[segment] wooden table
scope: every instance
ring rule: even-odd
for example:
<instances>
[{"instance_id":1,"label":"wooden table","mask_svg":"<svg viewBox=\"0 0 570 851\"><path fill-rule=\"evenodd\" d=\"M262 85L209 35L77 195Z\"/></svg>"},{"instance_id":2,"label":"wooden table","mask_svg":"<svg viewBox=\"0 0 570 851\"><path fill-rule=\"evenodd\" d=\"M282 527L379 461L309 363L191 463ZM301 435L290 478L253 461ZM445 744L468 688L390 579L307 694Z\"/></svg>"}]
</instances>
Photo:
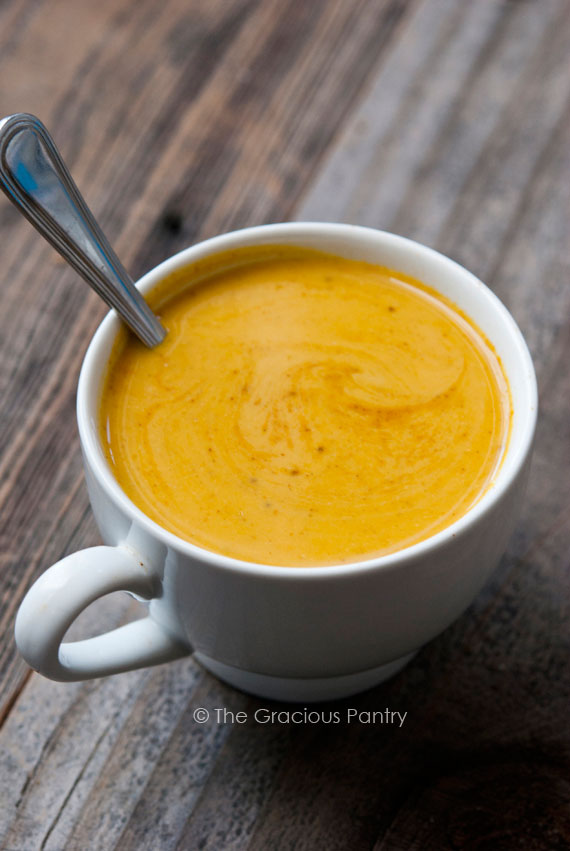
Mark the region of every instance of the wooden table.
<instances>
[{"instance_id":1,"label":"wooden table","mask_svg":"<svg viewBox=\"0 0 570 851\"><path fill-rule=\"evenodd\" d=\"M570 189L570 3L566 0L211 0L49 0L5 0L0 6L0 100L2 113L33 111L49 125L83 192L128 268L136 277L163 258L203 237L249 224L291 219L349 221L391 230L427 243L460 261L488 283L514 314L532 349L540 385L541 412L530 482L520 526L493 578L463 618L428 646L391 682L337 706L407 712L405 724L260 724L252 716L264 703L225 687L191 660L84 684L54 684L29 671L14 649L13 624L19 601L36 576L62 555L98 541L83 480L74 412L75 388L83 352L106 309L5 201L0 200L0 443L1 558L0 669L0 843L8 851L112 849L419 849L566 849L570 847L570 473ZM100 602L82 617L75 634L91 634L135 616L137 604L122 594ZM196 707L248 712L247 724L193 721Z\"/></svg>"}]
</instances>

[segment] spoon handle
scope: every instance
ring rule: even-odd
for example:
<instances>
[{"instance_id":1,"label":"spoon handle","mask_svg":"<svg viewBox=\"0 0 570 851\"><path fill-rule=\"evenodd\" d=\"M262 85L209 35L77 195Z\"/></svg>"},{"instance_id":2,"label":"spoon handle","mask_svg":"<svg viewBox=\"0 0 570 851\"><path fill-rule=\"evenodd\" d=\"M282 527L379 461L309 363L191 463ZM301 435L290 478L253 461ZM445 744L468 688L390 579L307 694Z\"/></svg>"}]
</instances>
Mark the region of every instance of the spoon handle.
<instances>
[{"instance_id":1,"label":"spoon handle","mask_svg":"<svg viewBox=\"0 0 570 851\"><path fill-rule=\"evenodd\" d=\"M78 190L52 139L42 122L33 115L19 113L0 120L0 185L10 199L44 237L76 270L110 307L116 310L135 334L148 346L153 347L164 339L166 331L139 292L105 237Z\"/></svg>"}]
</instances>

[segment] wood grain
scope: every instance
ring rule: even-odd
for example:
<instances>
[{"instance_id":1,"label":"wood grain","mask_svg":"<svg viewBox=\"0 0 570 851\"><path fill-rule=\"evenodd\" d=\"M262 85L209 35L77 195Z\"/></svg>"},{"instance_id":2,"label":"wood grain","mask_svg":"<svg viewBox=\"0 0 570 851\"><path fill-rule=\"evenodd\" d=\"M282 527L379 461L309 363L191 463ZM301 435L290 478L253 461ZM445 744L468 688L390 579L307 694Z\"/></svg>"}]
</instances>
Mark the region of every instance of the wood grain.
<instances>
[{"instance_id":1,"label":"wood grain","mask_svg":"<svg viewBox=\"0 0 570 851\"><path fill-rule=\"evenodd\" d=\"M378 851L492 848L556 851L570 847L570 736L568 732L570 621L570 283L570 6L567 0L415 0L193 2L14 0L0 5L0 95L3 112L36 111L50 127L83 192L127 265L137 275L194 240L234 227L288 218L349 221L394 230L438 248L468 266L498 293L525 332L537 369L542 406L530 481L520 525L491 581L461 620L423 650L401 675L375 690L321 709L408 712L403 727L364 723L263 725L252 716L263 703L223 686L192 660L85 684L55 684L27 671L12 642L13 620L20 600L37 574L62 555L98 541L83 483L74 415L74 389L83 352L105 309L5 202L0 204L0 565L0 847L7 851L109 849L374 849ZM90 634L136 616L138 605L121 596L94 604L75 627L75 634ZM195 707L248 712L246 725L193 721Z\"/></svg>"}]
</instances>

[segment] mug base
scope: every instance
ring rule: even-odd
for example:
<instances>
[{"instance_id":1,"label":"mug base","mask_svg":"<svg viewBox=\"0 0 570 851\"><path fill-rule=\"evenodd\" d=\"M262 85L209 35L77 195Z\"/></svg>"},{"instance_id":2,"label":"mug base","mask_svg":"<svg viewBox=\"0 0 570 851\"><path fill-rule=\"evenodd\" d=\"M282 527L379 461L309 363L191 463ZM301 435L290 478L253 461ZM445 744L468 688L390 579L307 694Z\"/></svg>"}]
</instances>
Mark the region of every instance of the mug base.
<instances>
[{"instance_id":1,"label":"mug base","mask_svg":"<svg viewBox=\"0 0 570 851\"><path fill-rule=\"evenodd\" d=\"M352 674L321 678L295 678L277 677L255 673L224 664L197 652L193 655L201 665L221 680L237 689L261 698L285 702L320 702L348 697L369 689L392 677L407 665L417 652L411 653L379 666Z\"/></svg>"}]
</instances>

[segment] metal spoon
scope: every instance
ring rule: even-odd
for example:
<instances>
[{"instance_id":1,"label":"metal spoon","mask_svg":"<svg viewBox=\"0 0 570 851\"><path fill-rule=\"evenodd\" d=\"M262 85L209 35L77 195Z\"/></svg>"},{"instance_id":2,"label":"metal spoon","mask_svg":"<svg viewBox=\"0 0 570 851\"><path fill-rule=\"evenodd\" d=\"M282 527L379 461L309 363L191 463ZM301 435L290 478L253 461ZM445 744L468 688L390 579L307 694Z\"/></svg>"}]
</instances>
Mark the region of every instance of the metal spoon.
<instances>
[{"instance_id":1,"label":"metal spoon","mask_svg":"<svg viewBox=\"0 0 570 851\"><path fill-rule=\"evenodd\" d=\"M76 270L110 307L114 308L135 334L150 348L163 340L167 332L147 304L111 247L84 201L46 128L38 118L29 114L19 113L0 120L0 185L9 198L43 236Z\"/></svg>"}]
</instances>

